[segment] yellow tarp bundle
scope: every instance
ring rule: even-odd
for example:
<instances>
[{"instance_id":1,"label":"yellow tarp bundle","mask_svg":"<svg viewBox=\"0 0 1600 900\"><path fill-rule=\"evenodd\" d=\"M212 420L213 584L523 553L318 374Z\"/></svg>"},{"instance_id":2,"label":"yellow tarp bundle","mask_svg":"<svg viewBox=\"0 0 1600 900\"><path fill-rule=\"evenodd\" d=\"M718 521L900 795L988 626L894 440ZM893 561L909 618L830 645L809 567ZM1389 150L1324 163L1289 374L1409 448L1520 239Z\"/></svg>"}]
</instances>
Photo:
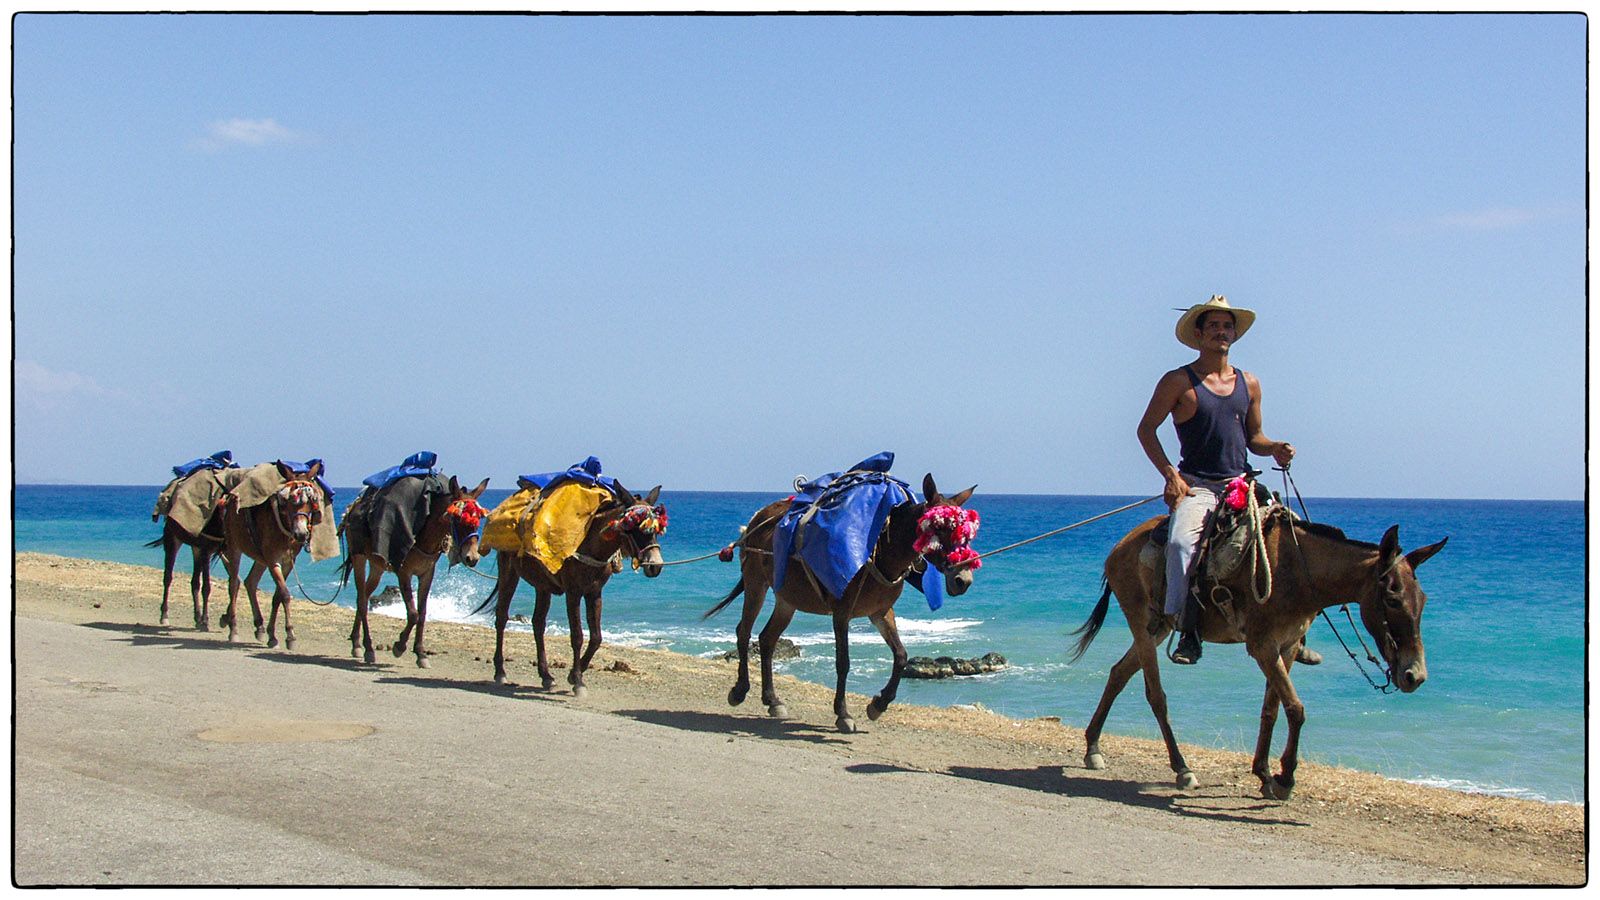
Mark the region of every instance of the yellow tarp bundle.
<instances>
[{"instance_id":1,"label":"yellow tarp bundle","mask_svg":"<svg viewBox=\"0 0 1600 900\"><path fill-rule=\"evenodd\" d=\"M525 488L514 493L488 514L480 544L487 549L522 553L536 557L551 574L558 573L565 561L577 551L599 506L612 496L606 489L568 482L546 493L534 488Z\"/></svg>"}]
</instances>

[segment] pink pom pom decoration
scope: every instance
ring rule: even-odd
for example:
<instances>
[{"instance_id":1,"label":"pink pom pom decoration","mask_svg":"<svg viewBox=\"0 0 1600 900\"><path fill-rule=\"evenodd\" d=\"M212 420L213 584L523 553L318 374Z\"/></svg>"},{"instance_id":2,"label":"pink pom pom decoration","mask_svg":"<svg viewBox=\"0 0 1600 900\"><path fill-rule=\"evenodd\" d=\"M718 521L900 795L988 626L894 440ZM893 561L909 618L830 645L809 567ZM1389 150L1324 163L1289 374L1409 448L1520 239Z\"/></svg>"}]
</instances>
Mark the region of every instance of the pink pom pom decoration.
<instances>
[{"instance_id":1,"label":"pink pom pom decoration","mask_svg":"<svg viewBox=\"0 0 1600 900\"><path fill-rule=\"evenodd\" d=\"M1230 481L1225 492L1224 502L1233 510L1240 510L1245 507L1250 489L1248 482L1243 477L1238 477Z\"/></svg>"}]
</instances>

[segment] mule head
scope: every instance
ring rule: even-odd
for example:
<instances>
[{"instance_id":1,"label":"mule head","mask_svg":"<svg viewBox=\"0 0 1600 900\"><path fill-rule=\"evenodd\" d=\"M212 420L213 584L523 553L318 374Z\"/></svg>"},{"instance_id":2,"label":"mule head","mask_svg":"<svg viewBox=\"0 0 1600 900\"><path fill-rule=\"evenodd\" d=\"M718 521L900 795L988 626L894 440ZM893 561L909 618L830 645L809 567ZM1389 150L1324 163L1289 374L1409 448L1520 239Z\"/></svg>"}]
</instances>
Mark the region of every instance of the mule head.
<instances>
[{"instance_id":1,"label":"mule head","mask_svg":"<svg viewBox=\"0 0 1600 900\"><path fill-rule=\"evenodd\" d=\"M663 569L663 559L659 543L659 535L665 532L669 521L665 507L657 502L662 488L658 484L642 499L635 496L618 481L614 483L618 502L611 511L610 520L605 527L619 538L625 552L632 560L635 567L651 578L657 577Z\"/></svg>"},{"instance_id":2,"label":"mule head","mask_svg":"<svg viewBox=\"0 0 1600 900\"><path fill-rule=\"evenodd\" d=\"M449 493L444 505L443 519L448 523L450 537L448 557L449 564L463 563L474 568L481 558L480 545L481 525L486 512L477 501L489 484L490 478L483 479L475 488L468 490L462 488L456 477L452 476L449 482Z\"/></svg>"},{"instance_id":3,"label":"mule head","mask_svg":"<svg viewBox=\"0 0 1600 900\"><path fill-rule=\"evenodd\" d=\"M1427 678L1425 651L1421 633L1421 619L1427 599L1416 578L1415 569L1443 548L1448 539L1402 554L1396 525L1386 530L1379 547L1375 579L1359 604L1363 624L1374 638L1389 668L1391 680L1403 692L1414 692Z\"/></svg>"},{"instance_id":4,"label":"mule head","mask_svg":"<svg viewBox=\"0 0 1600 900\"><path fill-rule=\"evenodd\" d=\"M316 480L322 471L321 461L314 461L305 473L297 473L279 459L275 464L284 481L273 498L281 525L295 540L303 543L309 540L312 527L321 522L323 494Z\"/></svg>"},{"instance_id":5,"label":"mule head","mask_svg":"<svg viewBox=\"0 0 1600 900\"><path fill-rule=\"evenodd\" d=\"M932 475L925 474L923 485L924 502L917 505L913 549L941 573L945 581L945 593L949 596L960 596L972 586L974 570L982 565L969 545L978 530L979 516L975 510L964 510L963 506L975 491L976 485L948 498L939 491Z\"/></svg>"}]
</instances>

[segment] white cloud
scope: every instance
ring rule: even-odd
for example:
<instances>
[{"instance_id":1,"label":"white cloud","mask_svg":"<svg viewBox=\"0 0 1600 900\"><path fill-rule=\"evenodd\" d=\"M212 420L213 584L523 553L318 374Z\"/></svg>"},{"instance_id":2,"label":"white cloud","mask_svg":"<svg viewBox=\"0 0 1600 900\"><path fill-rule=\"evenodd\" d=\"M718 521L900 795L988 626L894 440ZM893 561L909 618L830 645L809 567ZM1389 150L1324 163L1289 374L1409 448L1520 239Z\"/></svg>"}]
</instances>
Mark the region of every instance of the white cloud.
<instances>
[{"instance_id":1,"label":"white cloud","mask_svg":"<svg viewBox=\"0 0 1600 900\"><path fill-rule=\"evenodd\" d=\"M51 370L31 360L17 359L14 364L14 388L18 400L25 402L38 409L57 409L77 398L96 398L113 396L114 392L102 386L91 377L76 372Z\"/></svg>"},{"instance_id":2,"label":"white cloud","mask_svg":"<svg viewBox=\"0 0 1600 900\"><path fill-rule=\"evenodd\" d=\"M1514 228L1549 217L1551 213L1547 210L1508 208L1494 208L1444 215L1433 218L1433 224L1447 229L1485 231L1504 230Z\"/></svg>"},{"instance_id":3,"label":"white cloud","mask_svg":"<svg viewBox=\"0 0 1600 900\"><path fill-rule=\"evenodd\" d=\"M215 121L208 126L207 135L197 143L200 148L210 150L219 150L232 146L262 146L270 144L296 143L305 141L308 136L283 126L273 118L255 119L235 118Z\"/></svg>"}]
</instances>

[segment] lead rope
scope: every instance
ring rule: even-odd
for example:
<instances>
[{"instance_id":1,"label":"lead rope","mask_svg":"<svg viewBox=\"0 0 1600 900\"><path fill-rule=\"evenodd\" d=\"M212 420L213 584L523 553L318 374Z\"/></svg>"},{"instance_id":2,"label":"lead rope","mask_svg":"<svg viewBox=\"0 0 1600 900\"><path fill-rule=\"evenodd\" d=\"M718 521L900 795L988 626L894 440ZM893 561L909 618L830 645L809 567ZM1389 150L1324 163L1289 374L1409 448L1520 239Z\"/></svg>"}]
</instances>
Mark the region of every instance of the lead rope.
<instances>
[{"instance_id":1,"label":"lead rope","mask_svg":"<svg viewBox=\"0 0 1600 900\"><path fill-rule=\"evenodd\" d=\"M1373 688L1386 695L1394 691L1392 672L1372 652L1361 635L1361 630L1354 621L1347 604L1340 604L1368 660L1385 674L1385 682L1381 685L1373 679L1354 652L1350 650L1338 628L1323 608L1319 612L1357 669ZM1292 491L1301 508L1303 517L1307 523L1312 522L1302 498L1286 466L1275 468L1283 473L1285 492ZM1299 544L1292 520L1287 528L1308 585L1312 580L1303 550Z\"/></svg>"},{"instance_id":2,"label":"lead rope","mask_svg":"<svg viewBox=\"0 0 1600 900\"><path fill-rule=\"evenodd\" d=\"M947 567L947 572L955 572L962 568L972 566L980 560L1074 529L1162 498L1164 495L1154 495L1060 528L992 550Z\"/></svg>"}]
</instances>

